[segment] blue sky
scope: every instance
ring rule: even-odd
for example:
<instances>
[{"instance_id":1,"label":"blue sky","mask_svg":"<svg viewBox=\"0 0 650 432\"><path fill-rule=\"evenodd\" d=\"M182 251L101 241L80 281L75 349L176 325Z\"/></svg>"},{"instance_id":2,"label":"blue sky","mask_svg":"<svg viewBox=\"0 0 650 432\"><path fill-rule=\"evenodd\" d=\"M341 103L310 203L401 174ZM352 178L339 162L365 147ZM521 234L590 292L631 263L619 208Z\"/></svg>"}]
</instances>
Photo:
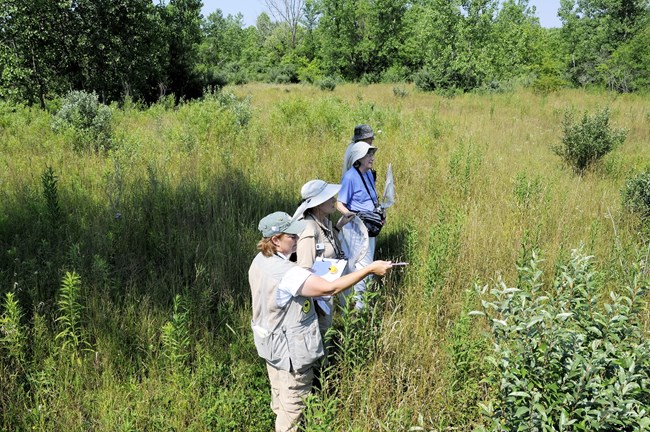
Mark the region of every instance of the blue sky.
<instances>
[{"instance_id":1,"label":"blue sky","mask_svg":"<svg viewBox=\"0 0 650 432\"><path fill-rule=\"evenodd\" d=\"M254 25L257 17L262 12L268 12L264 0L203 0L204 5L203 10L203 15L206 16L218 9L222 11L225 17L229 14L234 15L239 12L243 13L245 25ZM540 20L542 27L560 27L561 23L557 15L557 11L560 5L560 0L529 0L529 5L536 7L536 13Z\"/></svg>"}]
</instances>

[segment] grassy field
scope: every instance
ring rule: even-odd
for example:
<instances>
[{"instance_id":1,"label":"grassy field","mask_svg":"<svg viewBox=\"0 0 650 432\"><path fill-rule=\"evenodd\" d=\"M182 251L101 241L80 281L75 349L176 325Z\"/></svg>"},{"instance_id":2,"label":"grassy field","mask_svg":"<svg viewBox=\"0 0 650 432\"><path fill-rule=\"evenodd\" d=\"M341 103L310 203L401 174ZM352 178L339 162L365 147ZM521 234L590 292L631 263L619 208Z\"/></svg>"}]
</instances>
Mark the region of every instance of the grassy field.
<instances>
[{"instance_id":1,"label":"grassy field","mask_svg":"<svg viewBox=\"0 0 650 432\"><path fill-rule=\"evenodd\" d=\"M647 244L639 220L621 207L621 191L627 179L647 166L650 156L650 102L647 96L569 90L543 95L522 91L498 94L466 94L451 98L420 92L407 85L341 85L329 93L315 87L249 84L175 108L167 100L147 109L131 104L113 110L111 150L99 153L74 151L72 132L52 132L52 115L34 108L0 105L0 326L0 428L4 430L101 431L172 430L269 431L273 425L266 371L252 343L247 271L255 252L258 219L273 210L292 212L298 204L300 185L313 178L339 182L342 156L356 123L369 123L377 131L379 190L388 164L392 163L397 197L378 242L376 258L410 261L409 268L394 271L372 295L374 307L358 318L336 318L339 357L323 378L323 391L310 400L306 430L406 430L417 425L426 430L469 430L488 422L478 408L495 394L494 386L482 381L491 368L484 358L493 346L485 322L467 316L481 304L474 285L517 284L517 263L524 250L537 249L547 284L576 247L593 256L600 291L619 291L625 269L641 256ZM576 176L550 148L561 143L564 111L590 112L609 107L613 127L628 129L626 142L583 176ZM650 323L648 307L639 312L646 332Z\"/></svg>"}]
</instances>

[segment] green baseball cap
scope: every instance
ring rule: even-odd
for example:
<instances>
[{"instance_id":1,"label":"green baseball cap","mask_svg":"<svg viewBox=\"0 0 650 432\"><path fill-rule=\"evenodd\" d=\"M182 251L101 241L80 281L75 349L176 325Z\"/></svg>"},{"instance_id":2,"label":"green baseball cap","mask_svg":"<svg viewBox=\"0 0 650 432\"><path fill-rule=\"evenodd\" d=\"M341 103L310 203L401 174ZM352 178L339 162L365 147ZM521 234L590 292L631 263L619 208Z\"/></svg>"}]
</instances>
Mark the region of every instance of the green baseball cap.
<instances>
[{"instance_id":1,"label":"green baseball cap","mask_svg":"<svg viewBox=\"0 0 650 432\"><path fill-rule=\"evenodd\" d=\"M263 237L271 237L280 233L291 234L300 234L306 226L306 221L294 221L287 213L278 211L270 214L261 219L258 225L258 228L262 234Z\"/></svg>"}]
</instances>

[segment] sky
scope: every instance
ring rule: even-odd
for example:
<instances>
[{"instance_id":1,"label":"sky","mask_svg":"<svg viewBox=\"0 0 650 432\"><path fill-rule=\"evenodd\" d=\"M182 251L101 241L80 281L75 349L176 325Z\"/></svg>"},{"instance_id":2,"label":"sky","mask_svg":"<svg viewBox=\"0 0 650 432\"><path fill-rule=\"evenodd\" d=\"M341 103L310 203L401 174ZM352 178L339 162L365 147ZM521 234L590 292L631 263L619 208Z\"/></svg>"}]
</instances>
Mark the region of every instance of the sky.
<instances>
[{"instance_id":1,"label":"sky","mask_svg":"<svg viewBox=\"0 0 650 432\"><path fill-rule=\"evenodd\" d=\"M204 6L202 11L204 16L207 16L218 9L221 10L224 16L231 15L235 15L240 11L244 18L245 26L254 25L258 16L263 12L269 13L264 0L203 0ZM561 26L560 20L557 16L557 11L560 6L560 0L529 0L529 6L536 6L536 15L539 17L541 26L548 28Z\"/></svg>"}]
</instances>

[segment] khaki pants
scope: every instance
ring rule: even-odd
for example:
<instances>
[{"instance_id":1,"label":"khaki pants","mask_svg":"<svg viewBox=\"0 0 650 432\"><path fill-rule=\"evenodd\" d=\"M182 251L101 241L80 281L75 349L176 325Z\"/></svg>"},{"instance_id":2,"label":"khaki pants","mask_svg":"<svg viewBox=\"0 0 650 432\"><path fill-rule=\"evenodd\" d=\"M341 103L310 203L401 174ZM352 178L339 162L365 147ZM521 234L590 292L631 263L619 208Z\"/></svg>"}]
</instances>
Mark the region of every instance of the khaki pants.
<instances>
[{"instance_id":1,"label":"khaki pants","mask_svg":"<svg viewBox=\"0 0 650 432\"><path fill-rule=\"evenodd\" d=\"M271 408L276 415L275 432L296 432L305 407L304 399L308 396L311 391L314 374L313 367L301 373L293 372L289 372L277 369L267 364L267 370L271 386L271 397L272 395Z\"/></svg>"}]
</instances>

